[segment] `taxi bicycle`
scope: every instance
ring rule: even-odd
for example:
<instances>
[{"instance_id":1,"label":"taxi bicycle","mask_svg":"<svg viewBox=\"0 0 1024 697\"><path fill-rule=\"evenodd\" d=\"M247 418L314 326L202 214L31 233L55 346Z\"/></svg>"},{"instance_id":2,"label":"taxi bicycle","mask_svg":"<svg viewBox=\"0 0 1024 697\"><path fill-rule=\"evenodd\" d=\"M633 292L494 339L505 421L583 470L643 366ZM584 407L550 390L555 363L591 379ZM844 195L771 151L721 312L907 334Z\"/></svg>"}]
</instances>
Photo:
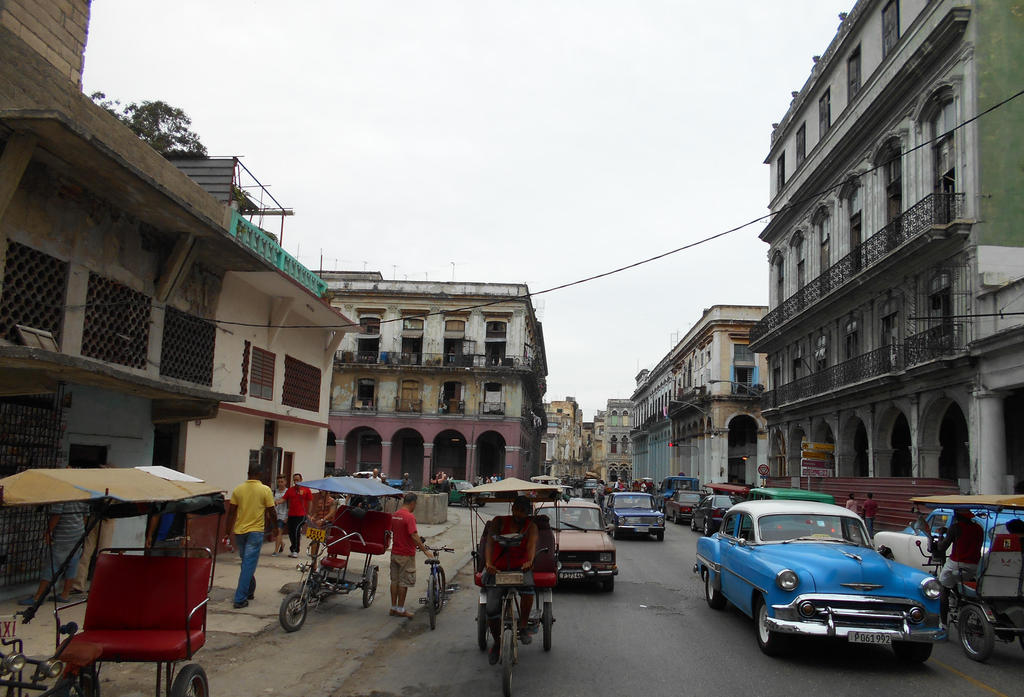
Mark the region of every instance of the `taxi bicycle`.
<instances>
[{"instance_id":1,"label":"taxi bicycle","mask_svg":"<svg viewBox=\"0 0 1024 697\"><path fill-rule=\"evenodd\" d=\"M21 638L3 639L0 648L0 690L9 697L24 695L98 697L100 667L105 662L139 662L156 664L156 696L210 695L206 672L196 663L177 664L190 660L206 641L206 609L214 572L216 528L210 527L211 547L101 549L97 554L88 600L59 604L52 589L16 616L23 625L31 622L44 604L53 603L55 650L42 656L28 656ZM4 508L32 507L80 501L90 508L89 522L82 537L54 571L53 579L64 575L91 530L103 519L144 516L224 514L224 493L201 481L161 467L101 469L30 469L0 480L0 504ZM61 623L60 612L86 603L82 632L75 622Z\"/></svg>"},{"instance_id":2,"label":"taxi bicycle","mask_svg":"<svg viewBox=\"0 0 1024 697\"><path fill-rule=\"evenodd\" d=\"M538 528L538 537L533 567L529 572L499 569L489 584L505 589L502 605L500 661L502 665L502 684L504 697L511 697L512 672L519 659L519 594L524 587L533 587L536 593L534 608L539 611L544 650L549 651L552 645L553 609L553 588L557 582L557 546L547 515L532 516ZM502 547L513 547L519 545L523 539L521 534L498 534L481 515L481 506L476 506L470 522L471 538L478 544L473 552L475 584L480 588L477 618L477 637L480 650L486 651L488 630L486 613L487 587L484 577L485 547L489 538ZM495 483L485 484L468 489L463 492L481 503L497 502L510 504L518 495L524 495L534 502L553 501L557 507L561 494L561 487L511 478L507 478Z\"/></svg>"},{"instance_id":3,"label":"taxi bicycle","mask_svg":"<svg viewBox=\"0 0 1024 697\"><path fill-rule=\"evenodd\" d=\"M996 640L1011 643L1017 640L1024 649L1024 534L1012 532L1013 520L1024 521L1024 495L949 495L911 498L912 502L932 508L967 509L978 512L978 521L986 530L976 580L961 579L950 593L949 626L955 626L965 655L974 661L985 661L992 656ZM936 577L944 561L935 548L941 536L933 530L927 553L922 549Z\"/></svg>"},{"instance_id":4,"label":"taxi bicycle","mask_svg":"<svg viewBox=\"0 0 1024 697\"><path fill-rule=\"evenodd\" d=\"M368 608L374 600L378 586L379 566L373 563L373 556L383 554L390 547L392 514L353 505L342 505L330 517L330 521L320 527L308 525L303 533L308 540L309 561L298 564L297 569L301 573L299 590L288 595L283 599L279 611L279 622L286 632L297 632L304 624L310 607L317 607L330 596L361 591L363 608ZM357 497L377 499L386 496L401 496L403 492L372 479L349 477L329 477L301 483L308 488L348 496L350 501ZM353 574L349 559L353 553L364 554L362 566Z\"/></svg>"}]
</instances>

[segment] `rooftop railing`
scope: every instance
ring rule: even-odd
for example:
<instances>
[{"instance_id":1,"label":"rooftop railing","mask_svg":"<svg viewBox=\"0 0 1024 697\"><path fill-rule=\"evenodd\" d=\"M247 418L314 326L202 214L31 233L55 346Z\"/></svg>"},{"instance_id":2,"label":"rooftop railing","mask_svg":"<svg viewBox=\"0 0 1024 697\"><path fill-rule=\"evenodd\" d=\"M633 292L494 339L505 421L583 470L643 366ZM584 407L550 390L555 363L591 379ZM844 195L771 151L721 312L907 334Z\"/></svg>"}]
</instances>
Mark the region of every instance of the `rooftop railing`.
<instances>
[{"instance_id":1,"label":"rooftop railing","mask_svg":"<svg viewBox=\"0 0 1024 697\"><path fill-rule=\"evenodd\" d=\"M295 280L318 297L324 297L328 284L282 249L269 234L243 217L237 210L233 210L231 223L228 232L241 244L263 259Z\"/></svg>"}]
</instances>

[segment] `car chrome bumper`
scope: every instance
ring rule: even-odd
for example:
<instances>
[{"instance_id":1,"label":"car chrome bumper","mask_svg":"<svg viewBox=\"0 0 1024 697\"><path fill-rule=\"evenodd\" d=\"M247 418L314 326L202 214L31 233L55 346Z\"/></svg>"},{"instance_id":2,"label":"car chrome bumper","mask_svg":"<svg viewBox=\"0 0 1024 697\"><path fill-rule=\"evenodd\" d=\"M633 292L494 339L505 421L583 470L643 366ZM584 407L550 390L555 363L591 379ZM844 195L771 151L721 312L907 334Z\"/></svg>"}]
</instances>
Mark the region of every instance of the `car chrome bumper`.
<instances>
[{"instance_id":1,"label":"car chrome bumper","mask_svg":"<svg viewBox=\"0 0 1024 697\"><path fill-rule=\"evenodd\" d=\"M613 576L618 574L617 567L609 569L592 569L585 571L578 568L563 568L558 571L558 580L570 582L573 581L585 581ZM571 575L577 575L573 578Z\"/></svg>"},{"instance_id":2,"label":"car chrome bumper","mask_svg":"<svg viewBox=\"0 0 1024 697\"><path fill-rule=\"evenodd\" d=\"M944 641L947 637L947 631L937 614L926 612L923 621L913 624L906 614L912 607L924 607L905 598L870 596L853 596L818 594L806 594L797 597L787 605L773 605L774 616L766 619L769 629L782 633L810 636L820 636L846 638L852 631L887 635L896 641L930 642ZM808 599L819 609L815 617L807 618L799 614L798 605Z\"/></svg>"},{"instance_id":3,"label":"car chrome bumper","mask_svg":"<svg viewBox=\"0 0 1024 697\"><path fill-rule=\"evenodd\" d=\"M634 532L642 532L646 533L662 531L665 529L663 524L620 524L615 527L619 530ZM642 530L638 530L638 528L642 528Z\"/></svg>"}]
</instances>

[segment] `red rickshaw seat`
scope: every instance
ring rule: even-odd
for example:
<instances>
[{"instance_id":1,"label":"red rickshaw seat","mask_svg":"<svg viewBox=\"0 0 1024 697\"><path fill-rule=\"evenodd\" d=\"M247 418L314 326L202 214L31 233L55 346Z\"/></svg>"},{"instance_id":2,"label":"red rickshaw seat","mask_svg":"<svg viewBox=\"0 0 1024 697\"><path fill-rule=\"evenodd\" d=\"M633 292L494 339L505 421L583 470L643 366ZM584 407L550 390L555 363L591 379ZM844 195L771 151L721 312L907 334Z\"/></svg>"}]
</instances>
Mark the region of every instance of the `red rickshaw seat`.
<instances>
[{"instance_id":1,"label":"red rickshaw seat","mask_svg":"<svg viewBox=\"0 0 1024 697\"><path fill-rule=\"evenodd\" d=\"M374 555L382 554L388 549L391 539L392 514L375 511L364 511L361 515L353 514L351 507L346 506L339 509L332 522L329 534L328 540L341 538L348 534L357 533L362 537L362 542L355 536L350 537L343 543L349 545L349 551L344 554L353 552ZM334 550L337 544L330 548Z\"/></svg>"},{"instance_id":2,"label":"red rickshaw seat","mask_svg":"<svg viewBox=\"0 0 1024 697\"><path fill-rule=\"evenodd\" d=\"M102 647L101 661L170 661L187 659L206 643L206 606L201 604L207 600L212 564L211 558L175 556L149 556L107 553L97 555L92 585L88 599L82 632L76 635L70 645L92 643ZM190 622L187 618L194 608Z\"/></svg>"}]
</instances>

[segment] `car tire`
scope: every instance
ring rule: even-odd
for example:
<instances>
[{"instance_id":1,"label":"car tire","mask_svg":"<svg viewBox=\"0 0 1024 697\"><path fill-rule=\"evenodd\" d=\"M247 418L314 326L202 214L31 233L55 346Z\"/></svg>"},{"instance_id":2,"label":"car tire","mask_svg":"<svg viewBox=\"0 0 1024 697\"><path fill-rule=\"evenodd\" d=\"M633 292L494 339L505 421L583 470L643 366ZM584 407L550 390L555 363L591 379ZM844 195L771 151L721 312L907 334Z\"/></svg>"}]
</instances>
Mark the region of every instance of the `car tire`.
<instances>
[{"instance_id":1,"label":"car tire","mask_svg":"<svg viewBox=\"0 0 1024 697\"><path fill-rule=\"evenodd\" d=\"M759 648L766 656L779 656L785 653L789 645L789 637L769 629L767 625L767 606L763 597L759 595L755 598L753 612L755 624L755 634Z\"/></svg>"},{"instance_id":2,"label":"car tire","mask_svg":"<svg viewBox=\"0 0 1024 697\"><path fill-rule=\"evenodd\" d=\"M602 581L602 590L605 592L610 593L614 591L615 583L614 577L610 577Z\"/></svg>"},{"instance_id":3,"label":"car tire","mask_svg":"<svg viewBox=\"0 0 1024 697\"><path fill-rule=\"evenodd\" d=\"M710 518L705 517L702 530L702 534L705 536L709 536L712 534L711 527Z\"/></svg>"},{"instance_id":4,"label":"car tire","mask_svg":"<svg viewBox=\"0 0 1024 697\"><path fill-rule=\"evenodd\" d=\"M929 642L893 641L892 646L893 652L900 661L908 663L923 663L928 660L932 652L933 644Z\"/></svg>"},{"instance_id":5,"label":"car tire","mask_svg":"<svg viewBox=\"0 0 1024 697\"><path fill-rule=\"evenodd\" d=\"M967 604L960 609L956 624L957 630L961 645L967 657L974 661L983 662L987 660L993 652L995 638L993 629L981 608L973 604Z\"/></svg>"},{"instance_id":6,"label":"car tire","mask_svg":"<svg viewBox=\"0 0 1024 697\"><path fill-rule=\"evenodd\" d=\"M716 590L712 585L709 570L705 569L701 572L704 583L704 597L709 607L714 610L722 610L726 604L726 600L720 590Z\"/></svg>"},{"instance_id":7,"label":"car tire","mask_svg":"<svg viewBox=\"0 0 1024 697\"><path fill-rule=\"evenodd\" d=\"M664 530L663 530L655 532L655 537L657 541L663 541L665 533Z\"/></svg>"},{"instance_id":8,"label":"car tire","mask_svg":"<svg viewBox=\"0 0 1024 697\"><path fill-rule=\"evenodd\" d=\"M690 527L691 531L696 532L697 532L697 529L695 517L691 516L690 523Z\"/></svg>"}]
</instances>

